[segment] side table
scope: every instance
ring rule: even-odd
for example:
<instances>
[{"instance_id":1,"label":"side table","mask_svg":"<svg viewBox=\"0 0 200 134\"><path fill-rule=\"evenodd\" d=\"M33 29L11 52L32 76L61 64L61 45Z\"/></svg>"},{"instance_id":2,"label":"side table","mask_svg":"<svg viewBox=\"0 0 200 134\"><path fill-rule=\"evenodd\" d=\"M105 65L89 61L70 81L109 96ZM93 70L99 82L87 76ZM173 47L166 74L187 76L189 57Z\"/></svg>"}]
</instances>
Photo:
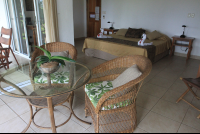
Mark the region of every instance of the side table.
<instances>
[{"instance_id":1,"label":"side table","mask_svg":"<svg viewBox=\"0 0 200 134\"><path fill-rule=\"evenodd\" d=\"M104 31L107 31L107 35L109 35L109 32L112 32L112 34L118 31L120 29L114 29L104 28Z\"/></svg>"},{"instance_id":2,"label":"side table","mask_svg":"<svg viewBox=\"0 0 200 134\"><path fill-rule=\"evenodd\" d=\"M170 56L174 55L175 47L176 46L187 47L189 49L187 55L187 59L186 59L187 61L190 57L191 52L193 47L192 48L193 41L196 39L192 37L180 38L180 36L173 36L173 38L172 36L173 40L171 48ZM177 43L177 41L181 41L188 42L188 44L183 44Z\"/></svg>"}]
</instances>

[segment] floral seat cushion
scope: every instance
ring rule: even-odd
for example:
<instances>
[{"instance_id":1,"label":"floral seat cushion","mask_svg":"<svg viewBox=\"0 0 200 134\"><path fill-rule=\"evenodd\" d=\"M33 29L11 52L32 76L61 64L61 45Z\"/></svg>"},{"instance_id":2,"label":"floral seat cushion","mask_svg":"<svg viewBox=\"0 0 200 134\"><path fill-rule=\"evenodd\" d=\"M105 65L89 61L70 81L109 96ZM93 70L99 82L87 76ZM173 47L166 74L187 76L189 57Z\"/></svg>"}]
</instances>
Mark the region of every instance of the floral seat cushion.
<instances>
[{"instance_id":1,"label":"floral seat cushion","mask_svg":"<svg viewBox=\"0 0 200 134\"><path fill-rule=\"evenodd\" d=\"M50 74L51 79L51 83L55 84L60 83L64 84L69 83L69 72L61 71L60 71ZM34 77L34 82L37 84L43 84L48 83L47 79L47 75L43 73L41 71L37 73Z\"/></svg>"},{"instance_id":2,"label":"floral seat cushion","mask_svg":"<svg viewBox=\"0 0 200 134\"><path fill-rule=\"evenodd\" d=\"M85 91L88 97L96 109L96 107L101 97L107 92L111 91L113 88L114 90L112 81L102 81L104 82L91 83L86 85L85 87ZM120 108L125 107L132 104L132 101L128 99L118 103L103 107L102 106L102 110L108 110Z\"/></svg>"},{"instance_id":3,"label":"floral seat cushion","mask_svg":"<svg viewBox=\"0 0 200 134\"><path fill-rule=\"evenodd\" d=\"M104 94L109 91L113 89L113 86L111 81L102 81L104 82L91 83L86 85L85 87L85 91L90 100L94 106L96 109L96 107L98 103L98 102L103 95Z\"/></svg>"}]
</instances>

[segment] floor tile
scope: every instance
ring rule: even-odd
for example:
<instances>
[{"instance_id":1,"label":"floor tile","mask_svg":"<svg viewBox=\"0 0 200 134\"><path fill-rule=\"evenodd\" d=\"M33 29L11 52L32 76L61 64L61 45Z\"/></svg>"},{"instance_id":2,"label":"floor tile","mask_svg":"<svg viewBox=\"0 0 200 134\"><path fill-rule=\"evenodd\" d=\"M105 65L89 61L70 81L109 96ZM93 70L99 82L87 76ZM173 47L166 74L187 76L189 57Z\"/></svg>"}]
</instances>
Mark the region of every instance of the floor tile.
<instances>
[{"instance_id":1,"label":"floor tile","mask_svg":"<svg viewBox=\"0 0 200 134\"><path fill-rule=\"evenodd\" d=\"M149 110L152 109L153 106L158 102L159 98L153 96L140 92L137 97L136 104L136 105Z\"/></svg>"},{"instance_id":2,"label":"floor tile","mask_svg":"<svg viewBox=\"0 0 200 134\"><path fill-rule=\"evenodd\" d=\"M150 83L147 83L143 86L142 87L140 91L153 96L160 98L164 95L167 90L167 89L164 88L156 85L154 85Z\"/></svg>"},{"instance_id":3,"label":"floor tile","mask_svg":"<svg viewBox=\"0 0 200 134\"><path fill-rule=\"evenodd\" d=\"M27 103L26 99L18 99L16 100L6 104L19 115L21 115L31 110L30 109L28 102Z\"/></svg>"},{"instance_id":4,"label":"floor tile","mask_svg":"<svg viewBox=\"0 0 200 134\"><path fill-rule=\"evenodd\" d=\"M155 85L160 86L164 88L168 88L167 89L174 83L174 80L169 80L171 79L162 78L157 76L155 77L151 80L148 82Z\"/></svg>"},{"instance_id":5,"label":"floor tile","mask_svg":"<svg viewBox=\"0 0 200 134\"><path fill-rule=\"evenodd\" d=\"M168 89L175 91L182 93L183 93L188 89L184 82L180 83L181 82L174 82L174 84Z\"/></svg>"},{"instance_id":6,"label":"floor tile","mask_svg":"<svg viewBox=\"0 0 200 134\"><path fill-rule=\"evenodd\" d=\"M60 133L83 133L86 129L78 124L72 120L71 119L68 123L61 127L57 128L57 132Z\"/></svg>"},{"instance_id":7,"label":"floor tile","mask_svg":"<svg viewBox=\"0 0 200 134\"><path fill-rule=\"evenodd\" d=\"M74 108L74 112L76 116L80 119L89 123L93 124L93 122L91 116L90 116L86 118L85 117L85 113L84 108L85 110L85 104L81 104L83 105L80 105ZM73 122L74 121L83 127L87 129L90 127L92 126L88 124L86 124L80 121L76 118L73 116L72 117Z\"/></svg>"},{"instance_id":8,"label":"floor tile","mask_svg":"<svg viewBox=\"0 0 200 134\"><path fill-rule=\"evenodd\" d=\"M138 106L136 106L137 112L137 123L139 124L145 117L149 112L149 110L143 108Z\"/></svg>"},{"instance_id":9,"label":"floor tile","mask_svg":"<svg viewBox=\"0 0 200 134\"><path fill-rule=\"evenodd\" d=\"M147 133L147 132L137 127L133 133Z\"/></svg>"},{"instance_id":10,"label":"floor tile","mask_svg":"<svg viewBox=\"0 0 200 134\"><path fill-rule=\"evenodd\" d=\"M176 133L178 130L180 126L180 123L176 122L158 114L151 112L143 119L143 121L137 126L140 128L150 133Z\"/></svg>"},{"instance_id":11,"label":"floor tile","mask_svg":"<svg viewBox=\"0 0 200 134\"><path fill-rule=\"evenodd\" d=\"M94 124L92 124L91 127L90 126L87 130L92 133L95 133Z\"/></svg>"},{"instance_id":12,"label":"floor tile","mask_svg":"<svg viewBox=\"0 0 200 134\"><path fill-rule=\"evenodd\" d=\"M200 112L196 110L189 109L182 123L183 124L187 125L188 126L192 127L200 131L200 126L199 128L200 124L200 120L198 119L197 118L198 115L199 117L200 113Z\"/></svg>"},{"instance_id":13,"label":"floor tile","mask_svg":"<svg viewBox=\"0 0 200 134\"><path fill-rule=\"evenodd\" d=\"M16 98L4 95L0 95L0 99L4 101L5 103L9 103L14 101L19 99L17 98Z\"/></svg>"},{"instance_id":14,"label":"floor tile","mask_svg":"<svg viewBox=\"0 0 200 134\"><path fill-rule=\"evenodd\" d=\"M178 91L168 90L162 98L162 99L170 102L175 103L178 105L182 105L186 107L188 107L188 103L187 105L184 101L180 101L179 103L176 103L179 98L180 98L183 93L177 92ZM184 98L186 100L189 102L191 102L193 98L193 94L189 92L187 92L189 93L185 95Z\"/></svg>"},{"instance_id":15,"label":"floor tile","mask_svg":"<svg viewBox=\"0 0 200 134\"><path fill-rule=\"evenodd\" d=\"M8 121L9 122L3 123L5 124L0 125L0 132L3 133L20 133L25 129L27 125L23 120L18 117L17 117L13 119ZM34 132L31 128L29 129L28 129L27 133L34 133Z\"/></svg>"},{"instance_id":16,"label":"floor tile","mask_svg":"<svg viewBox=\"0 0 200 134\"><path fill-rule=\"evenodd\" d=\"M35 115L35 116L34 120L37 125L44 127L51 127L51 125L48 109L44 109L40 111ZM69 117L69 114L68 116L63 114L57 110L55 109L54 113L55 121L56 125L59 125L65 122ZM49 129L44 129L38 128L32 123L30 127L36 132L39 133L51 133L53 132ZM30 113L28 112L20 116L24 121L28 124L30 117ZM66 123L69 124L69 123L70 122ZM65 126L60 126L63 127Z\"/></svg>"},{"instance_id":17,"label":"floor tile","mask_svg":"<svg viewBox=\"0 0 200 134\"><path fill-rule=\"evenodd\" d=\"M162 71L156 76L158 77L165 78L166 79L175 81L176 80L180 77L178 74L171 72L166 72Z\"/></svg>"},{"instance_id":18,"label":"floor tile","mask_svg":"<svg viewBox=\"0 0 200 134\"><path fill-rule=\"evenodd\" d=\"M178 133L200 133L200 131L198 130L183 124L181 124L180 129L179 127Z\"/></svg>"},{"instance_id":19,"label":"floor tile","mask_svg":"<svg viewBox=\"0 0 200 134\"><path fill-rule=\"evenodd\" d=\"M17 115L17 114L14 113L13 110L12 110L6 105L2 105L4 106L0 106L1 111L0 118L0 125L18 116Z\"/></svg>"},{"instance_id":20,"label":"floor tile","mask_svg":"<svg viewBox=\"0 0 200 134\"><path fill-rule=\"evenodd\" d=\"M177 105L174 103L169 102L167 101L161 100L153 107L152 111L159 114L169 118L173 120L181 123L183 120L185 115L186 115L188 109L189 108L184 106L178 105Z\"/></svg>"},{"instance_id":21,"label":"floor tile","mask_svg":"<svg viewBox=\"0 0 200 134\"><path fill-rule=\"evenodd\" d=\"M193 105L197 108L200 109L200 100L199 100L195 97L194 97L191 103ZM195 92L198 97L200 97L200 90L197 90L197 92ZM194 108L192 106L189 107Z\"/></svg>"},{"instance_id":22,"label":"floor tile","mask_svg":"<svg viewBox=\"0 0 200 134\"><path fill-rule=\"evenodd\" d=\"M0 106L4 105L5 104L0 98Z\"/></svg>"},{"instance_id":23,"label":"floor tile","mask_svg":"<svg viewBox=\"0 0 200 134\"><path fill-rule=\"evenodd\" d=\"M86 130L82 133L92 133L90 131Z\"/></svg>"}]
</instances>

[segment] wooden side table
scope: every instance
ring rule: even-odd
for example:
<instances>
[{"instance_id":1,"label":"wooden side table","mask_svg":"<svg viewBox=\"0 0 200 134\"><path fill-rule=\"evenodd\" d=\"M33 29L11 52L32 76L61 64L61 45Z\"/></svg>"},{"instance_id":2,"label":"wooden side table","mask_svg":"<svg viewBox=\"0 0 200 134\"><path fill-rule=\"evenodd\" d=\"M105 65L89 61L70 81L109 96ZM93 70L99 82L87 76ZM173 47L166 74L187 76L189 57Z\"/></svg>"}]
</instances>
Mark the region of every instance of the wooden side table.
<instances>
[{"instance_id":1,"label":"wooden side table","mask_svg":"<svg viewBox=\"0 0 200 134\"><path fill-rule=\"evenodd\" d=\"M112 34L118 31L120 29L114 29L104 28L104 31L107 31L107 35L109 35L109 32L112 32Z\"/></svg>"},{"instance_id":2,"label":"wooden side table","mask_svg":"<svg viewBox=\"0 0 200 134\"><path fill-rule=\"evenodd\" d=\"M172 43L170 56L174 55L175 47L175 46L188 47L189 51L188 49L187 58L186 60L188 60L190 57L191 52L193 47L192 46L193 42L195 38L192 37L180 38L180 36L173 36L172 39L173 37L173 42ZM188 44L181 44L177 43L177 41L181 41L188 42Z\"/></svg>"}]
</instances>

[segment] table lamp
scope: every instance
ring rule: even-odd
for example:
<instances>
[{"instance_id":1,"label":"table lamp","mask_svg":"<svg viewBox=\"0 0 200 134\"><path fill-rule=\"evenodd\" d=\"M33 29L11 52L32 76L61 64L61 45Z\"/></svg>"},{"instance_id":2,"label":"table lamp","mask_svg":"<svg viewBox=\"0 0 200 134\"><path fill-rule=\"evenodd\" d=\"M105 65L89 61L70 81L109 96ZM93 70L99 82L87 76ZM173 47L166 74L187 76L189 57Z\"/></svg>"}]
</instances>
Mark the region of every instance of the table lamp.
<instances>
[{"instance_id":1,"label":"table lamp","mask_svg":"<svg viewBox=\"0 0 200 134\"><path fill-rule=\"evenodd\" d=\"M107 23L112 23L110 28L108 29L114 29L113 24L115 23L113 22L108 21Z\"/></svg>"},{"instance_id":2,"label":"table lamp","mask_svg":"<svg viewBox=\"0 0 200 134\"><path fill-rule=\"evenodd\" d=\"M187 36L184 35L185 31L185 26L186 27L185 25L181 26L184 27L184 29L183 34L179 37L181 38L185 38Z\"/></svg>"}]
</instances>

